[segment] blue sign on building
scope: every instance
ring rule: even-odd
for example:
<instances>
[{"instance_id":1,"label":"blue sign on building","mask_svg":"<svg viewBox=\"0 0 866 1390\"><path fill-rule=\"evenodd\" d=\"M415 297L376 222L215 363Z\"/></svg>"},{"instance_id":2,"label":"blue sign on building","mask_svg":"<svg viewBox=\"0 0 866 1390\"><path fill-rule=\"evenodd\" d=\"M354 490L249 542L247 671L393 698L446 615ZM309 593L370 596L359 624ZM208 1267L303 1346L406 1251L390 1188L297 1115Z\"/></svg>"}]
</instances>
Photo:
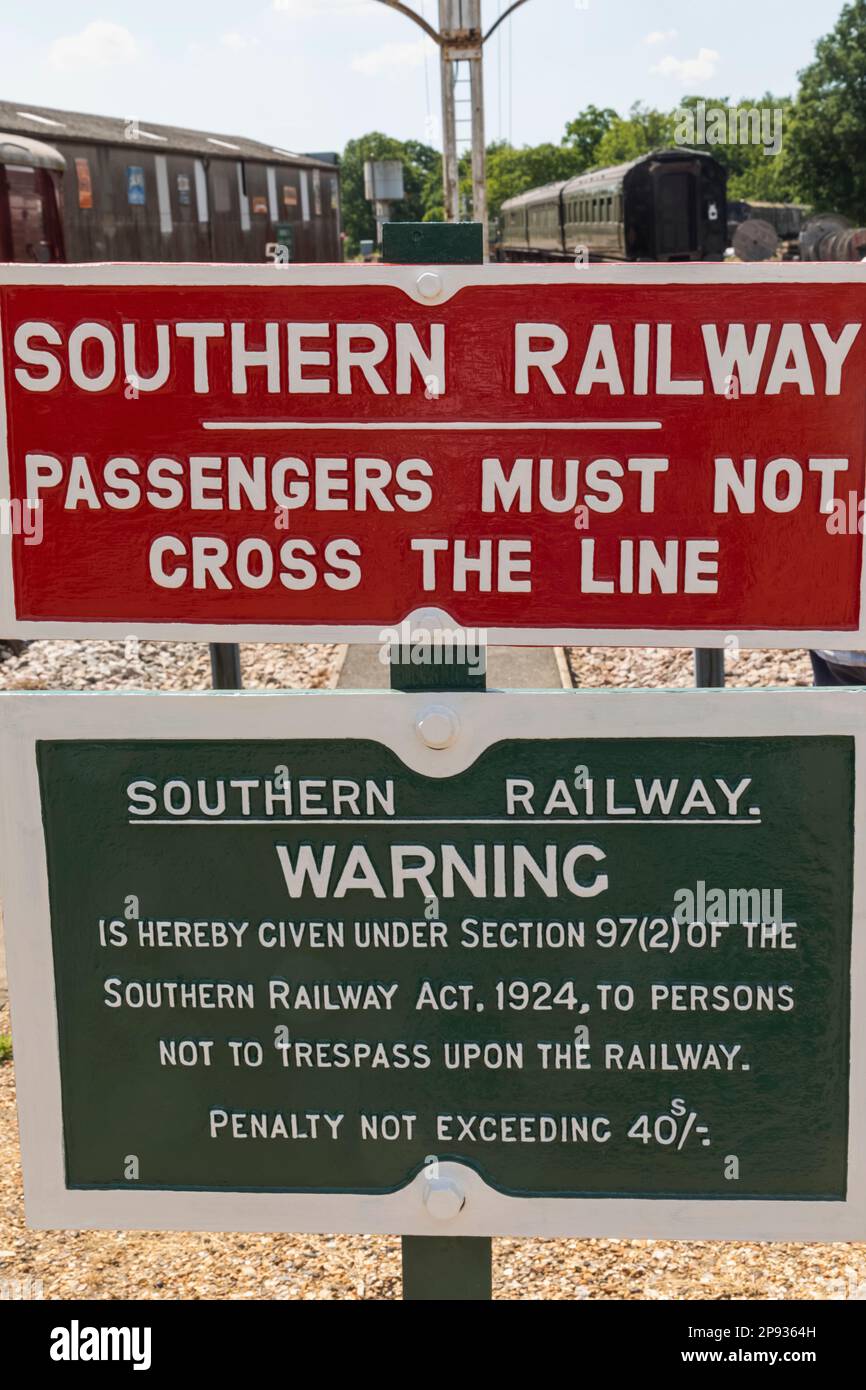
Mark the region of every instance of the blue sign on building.
<instances>
[{"instance_id":1,"label":"blue sign on building","mask_svg":"<svg viewBox=\"0 0 866 1390\"><path fill-rule=\"evenodd\" d=\"M144 206L146 201L146 195L144 169L140 166L127 166L127 189L128 205Z\"/></svg>"}]
</instances>

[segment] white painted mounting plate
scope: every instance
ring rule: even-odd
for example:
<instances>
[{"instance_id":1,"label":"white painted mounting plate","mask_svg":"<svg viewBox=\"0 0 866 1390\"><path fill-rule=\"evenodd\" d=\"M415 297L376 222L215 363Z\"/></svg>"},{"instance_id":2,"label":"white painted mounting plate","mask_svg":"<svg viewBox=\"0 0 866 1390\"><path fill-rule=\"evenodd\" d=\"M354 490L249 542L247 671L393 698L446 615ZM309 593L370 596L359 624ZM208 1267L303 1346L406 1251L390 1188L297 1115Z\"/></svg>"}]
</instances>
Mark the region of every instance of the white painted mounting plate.
<instances>
[{"instance_id":1,"label":"white painted mounting plate","mask_svg":"<svg viewBox=\"0 0 866 1390\"><path fill-rule=\"evenodd\" d=\"M863 1024L866 959L864 856L866 691L629 692L437 694L433 743L424 742L430 696L395 693L275 694L0 694L0 882L7 942L27 1219L37 1227L543 1235L821 1241L866 1238L866 1029ZM834 891L826 874L836 853L854 890L849 974L846 913L836 915L837 938L817 898L803 927L808 952L814 943L842 992L803 1003L804 1019L794 1025L777 1092L764 1090L767 1069L780 1064L754 1044L746 1014L724 1036L747 1036L753 1080L731 1079L738 1096L759 1088L758 1129L779 1101L767 1134L796 1120L795 1144L810 1130L800 1104L815 1118L814 1162L840 1142L838 1196L728 1198L717 1191L726 1138L714 1135L714 1195L513 1196L485 1182L486 1153L443 1154L434 1197L424 1170L387 1193L208 1190L208 1171L179 1191L118 1180L70 1185L61 1067L76 1065L76 1037L65 1051L59 1033L49 887L62 837L82 837L80 890L99 894L101 877L133 841L153 872L169 840L200 847L183 859L191 876L205 837L220 836L221 861L242 861L252 894L258 862L249 854L281 824L297 827L300 816L281 821L238 812L222 826L163 808L150 829L135 825L126 780L99 780L104 759L131 755L136 776L147 776L148 760L217 745L218 759L240 749L254 766L253 746L273 740L267 766L309 757L321 777L334 739L344 740L344 775L353 775L352 748L382 747L382 765L396 767L396 805L365 820L359 842L394 820L405 834L439 836L467 823L466 809L445 815L451 779L483 767L503 741L514 741L514 765L539 784L561 745L569 761L587 764L599 794L565 825L577 840L602 847L613 890L620 875L647 872L646 844L688 845L696 880L732 834L751 856L752 836L785 886L814 877L823 894ZM563 834L563 813L537 803L501 803L493 775L474 787L467 822L505 842L524 818L518 838L529 843L533 825L552 841ZM683 771L705 759L717 806L695 796L629 808L637 784L623 774L603 793L604 773L614 767L661 771ZM69 893L57 907L53 930L57 957L87 951L95 919ZM72 777L41 785L37 762L47 749L58 749L85 778L88 812L76 815ZM595 920L605 898L575 899L563 888L541 913ZM778 954L749 969L748 978L772 983L797 976L797 959ZM461 980L474 964L459 947L435 964L418 963L422 973ZM163 955L147 977L215 978L209 960L178 966ZM636 950L629 969L655 981L685 978L676 957L660 954L648 977ZM851 983L850 1069L840 1089L821 1059L826 1045L834 1067L848 1048L844 998ZM834 842L825 837L827 806L856 806L856 823ZM819 1112L826 1091L848 1129L842 1140L822 1128ZM95 1068L107 1123L120 1086L102 1088L101 1067L116 1065L104 1047ZM856 786L829 785L828 740L836 766L856 768ZM699 1082L679 1076L659 1080L659 1096L687 1095ZM737 1106L707 1104L711 1125L732 1126ZM805 842L807 867L779 860L780 847ZM340 913L391 917L391 903L362 908L357 898ZM421 779L420 813L403 818L412 778ZM509 901L494 909L492 897L477 904L486 917L517 916ZM723 964L707 956L699 979L729 979ZM198 1036L201 1017L189 1015L165 1028ZM312 842L329 827L315 814L304 824L303 839ZM505 951L509 976L529 970L520 952ZM604 979L626 979L630 971L607 955ZM793 1165L776 1177L790 1195L801 1177ZM827 775L798 782L800 757ZM271 884L271 915L297 913L290 900L279 906ZM682 1014L676 1035L689 1038L697 1015ZM99 967L75 985L79 993L102 982ZM749 779L749 791L734 794L736 765ZM110 860L95 863L102 835L110 840ZM430 1090L429 1072L419 1073L418 1105ZM77 1094L66 1113L78 1142ZM341 971L316 959L316 979ZM741 1153L745 1181L758 1152ZM808 835L806 842L786 839L795 823ZM172 883L166 883L162 910L171 915ZM791 797L809 785L815 804ZM560 957L540 968L564 973ZM688 1151L687 1162L701 1164L703 1150ZM354 1083L363 1094L370 1078L359 1074ZM797 1070L821 1064L821 1078ZM810 1052L798 1051L808 1024ZM544 1093L538 1106L561 1109ZM92 743L83 763L74 748ZM332 1022L320 1030L325 1037L340 1032ZM436 1151L421 1145L418 1164ZM91 1138L100 1143L98 1111ZM56 859L47 863L46 834ZM327 1103L328 1072L319 1086ZM644 1164L662 1162L647 1149ZM611 1088L630 1084L614 1074ZM658 1034L672 1036L670 1018ZM583 964L570 962L578 982Z\"/></svg>"}]
</instances>

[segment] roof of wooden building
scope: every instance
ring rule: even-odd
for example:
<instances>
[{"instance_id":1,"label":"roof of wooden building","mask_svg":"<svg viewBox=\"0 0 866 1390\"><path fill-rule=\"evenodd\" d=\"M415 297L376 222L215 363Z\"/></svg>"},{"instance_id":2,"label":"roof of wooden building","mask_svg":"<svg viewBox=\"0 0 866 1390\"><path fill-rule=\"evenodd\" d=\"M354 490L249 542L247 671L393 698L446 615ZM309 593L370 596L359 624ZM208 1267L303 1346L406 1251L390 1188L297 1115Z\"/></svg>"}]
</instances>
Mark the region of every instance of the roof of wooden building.
<instances>
[{"instance_id":1,"label":"roof of wooden building","mask_svg":"<svg viewBox=\"0 0 866 1390\"><path fill-rule=\"evenodd\" d=\"M126 146L135 145L156 151L185 153L205 157L232 157L278 164L288 164L333 170L334 165L328 161L240 136L198 131L150 122L72 112L30 104L0 101L0 131L30 136L45 141L68 141Z\"/></svg>"}]
</instances>

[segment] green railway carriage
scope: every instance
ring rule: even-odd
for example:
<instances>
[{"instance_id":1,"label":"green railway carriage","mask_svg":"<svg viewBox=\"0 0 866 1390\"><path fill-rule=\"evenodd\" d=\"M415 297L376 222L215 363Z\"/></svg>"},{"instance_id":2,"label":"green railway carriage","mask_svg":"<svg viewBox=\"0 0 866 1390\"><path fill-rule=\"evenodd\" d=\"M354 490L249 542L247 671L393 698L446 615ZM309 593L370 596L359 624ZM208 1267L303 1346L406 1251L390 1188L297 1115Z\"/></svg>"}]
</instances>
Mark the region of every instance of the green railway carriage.
<instances>
[{"instance_id":1,"label":"green railway carriage","mask_svg":"<svg viewBox=\"0 0 866 1390\"><path fill-rule=\"evenodd\" d=\"M598 170L526 192L502 203L502 232L499 255L502 260L573 260L583 249L590 260L721 260L727 247L726 171L713 157L699 151L677 149L657 151L625 164Z\"/></svg>"}]
</instances>

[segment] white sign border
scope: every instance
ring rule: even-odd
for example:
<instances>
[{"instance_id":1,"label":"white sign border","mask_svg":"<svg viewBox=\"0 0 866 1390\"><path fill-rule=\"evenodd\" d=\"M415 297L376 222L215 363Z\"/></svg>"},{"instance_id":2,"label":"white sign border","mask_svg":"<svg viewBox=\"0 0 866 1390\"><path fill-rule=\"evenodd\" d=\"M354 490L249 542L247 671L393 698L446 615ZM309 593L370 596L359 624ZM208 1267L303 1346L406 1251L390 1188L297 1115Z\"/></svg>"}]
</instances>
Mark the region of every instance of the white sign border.
<instances>
[{"instance_id":1,"label":"white sign border","mask_svg":"<svg viewBox=\"0 0 866 1390\"><path fill-rule=\"evenodd\" d=\"M41 266L0 264L0 286L99 286L342 287L399 288L416 303L433 310L469 286L577 284L686 285L866 283L866 265L859 263L785 263L728 265L720 263L630 263L623 265L503 265L465 266L298 264L264 266L142 263L57 264ZM380 623L354 624L182 623L105 621L19 620L15 612L11 533L0 534L0 634L14 638L99 638L220 642L299 642L318 643L381 642L383 629L392 629L411 614L387 614ZM534 646L575 645L690 647L725 647L734 639L740 648L818 648L848 650L866 646L866 543L861 558L859 628L842 630L786 628L760 629L615 628L577 627L484 627L489 644ZM10 497L8 443L2 346L0 338L0 497ZM420 292L420 276L432 269L441 278L442 290L433 300Z\"/></svg>"},{"instance_id":2,"label":"white sign border","mask_svg":"<svg viewBox=\"0 0 866 1390\"><path fill-rule=\"evenodd\" d=\"M137 694L0 693L0 870L10 983L26 1212L29 1225L44 1228L379 1233L422 1235L511 1235L803 1241L852 1241L866 1238L866 1107L862 1095L866 1070L866 861L864 815L866 784L866 689L761 691L653 691L439 694L432 699L453 709L461 723L457 741L449 750L430 751L416 735L415 719L432 697L397 692ZM265 739L329 737L374 739L392 750L409 768L434 776L449 777L471 765L486 748L503 738L696 738L839 734L855 738L856 780L849 1101L848 1195L845 1201L510 1197L495 1191L464 1164L440 1164L441 1176L452 1176L467 1194L464 1208L452 1221L437 1221L424 1207L424 1175L391 1195L372 1195L76 1190L65 1187L59 1062L46 858L35 752L38 739Z\"/></svg>"}]
</instances>

